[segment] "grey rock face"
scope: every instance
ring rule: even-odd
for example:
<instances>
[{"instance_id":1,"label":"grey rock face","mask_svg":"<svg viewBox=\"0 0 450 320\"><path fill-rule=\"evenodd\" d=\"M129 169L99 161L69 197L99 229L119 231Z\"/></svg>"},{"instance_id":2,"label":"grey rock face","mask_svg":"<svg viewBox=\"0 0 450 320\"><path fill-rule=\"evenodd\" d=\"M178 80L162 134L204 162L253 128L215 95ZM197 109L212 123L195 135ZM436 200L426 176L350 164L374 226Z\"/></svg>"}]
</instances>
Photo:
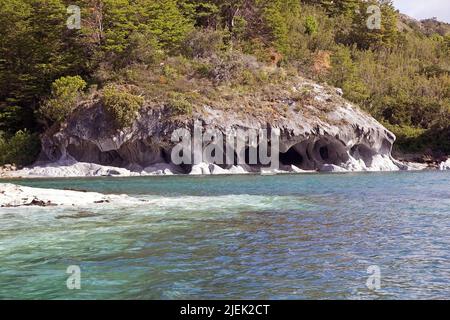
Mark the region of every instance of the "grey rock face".
<instances>
[{"instance_id":1,"label":"grey rock face","mask_svg":"<svg viewBox=\"0 0 450 320\"><path fill-rule=\"evenodd\" d=\"M191 117L181 120L170 115L170 111L163 106L148 105L142 109L132 127L121 130L114 129L112 120L104 111L99 102L80 108L57 132L49 131L42 138L43 151L40 161L55 162L67 159L109 166L146 168L162 163L171 163L171 151L175 144L171 139L172 133L177 129L184 128L193 131L194 121L200 122L203 130L218 130L226 136L231 135L234 129L265 129L269 131L276 128L280 130L280 165L294 167L303 170L332 170L333 166L355 171L366 170L394 170L399 168L392 162L391 152L395 136L369 115L357 108L341 97L341 91L319 85L306 80L291 89L299 92L308 87L314 103L298 106L298 102L289 98L277 98L276 102L285 106L284 116L274 118L270 116L255 116L217 109L212 106L202 106L202 112L194 113ZM179 170L188 174L193 166L181 166ZM259 170L257 165L250 169Z\"/></svg>"}]
</instances>

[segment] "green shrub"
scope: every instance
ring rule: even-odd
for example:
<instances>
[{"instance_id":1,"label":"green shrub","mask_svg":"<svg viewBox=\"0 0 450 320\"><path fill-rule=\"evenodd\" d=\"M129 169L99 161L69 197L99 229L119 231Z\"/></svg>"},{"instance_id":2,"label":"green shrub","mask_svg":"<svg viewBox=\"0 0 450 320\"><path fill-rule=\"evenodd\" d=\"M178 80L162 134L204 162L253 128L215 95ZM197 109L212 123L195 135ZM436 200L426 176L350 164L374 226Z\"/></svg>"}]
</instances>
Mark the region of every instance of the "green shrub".
<instances>
[{"instance_id":1,"label":"green shrub","mask_svg":"<svg viewBox=\"0 0 450 320\"><path fill-rule=\"evenodd\" d=\"M387 122L383 122L384 126L395 134L397 138L396 142L394 146L395 148L400 150L404 152L418 152L423 151L426 147L423 138L426 132L426 129L414 128L409 126L401 125L403 126L397 125L392 125Z\"/></svg>"},{"instance_id":2,"label":"green shrub","mask_svg":"<svg viewBox=\"0 0 450 320\"><path fill-rule=\"evenodd\" d=\"M39 137L35 134L31 134L25 130L23 131L21 130L16 132L13 136L8 139L2 135L0 135L0 165L7 164L15 164L20 167L32 164L36 159L39 154L41 147Z\"/></svg>"},{"instance_id":3,"label":"green shrub","mask_svg":"<svg viewBox=\"0 0 450 320\"><path fill-rule=\"evenodd\" d=\"M288 49L288 32L289 32L285 17L281 8L279 2L271 2L265 7L263 15L265 22L265 24L269 27L275 48L281 52L285 53Z\"/></svg>"},{"instance_id":4,"label":"green shrub","mask_svg":"<svg viewBox=\"0 0 450 320\"><path fill-rule=\"evenodd\" d=\"M192 105L186 98L183 94L177 93L172 93L170 98L168 104L173 114L178 115L191 115L193 111L193 107Z\"/></svg>"},{"instance_id":5,"label":"green shrub","mask_svg":"<svg viewBox=\"0 0 450 320\"><path fill-rule=\"evenodd\" d=\"M52 87L52 91L50 99L46 100L40 108L40 114L46 119L59 123L65 120L73 111L76 107L82 91L86 86L86 82L79 76L70 76L66 77L62 77L53 82Z\"/></svg>"},{"instance_id":6,"label":"green shrub","mask_svg":"<svg viewBox=\"0 0 450 320\"><path fill-rule=\"evenodd\" d=\"M404 125L392 125L383 121L383 125L395 134L397 138L396 144L393 146L397 149L404 152L423 152L430 150L437 152L442 152L446 154L450 154L450 126L448 126L448 122L446 122L447 127L442 127L436 126L429 129L417 128Z\"/></svg>"},{"instance_id":7,"label":"green shrub","mask_svg":"<svg viewBox=\"0 0 450 320\"><path fill-rule=\"evenodd\" d=\"M195 64L195 71L198 76L203 78L207 78L210 77L212 72L213 68L210 64L199 62Z\"/></svg>"},{"instance_id":8,"label":"green shrub","mask_svg":"<svg viewBox=\"0 0 450 320\"><path fill-rule=\"evenodd\" d=\"M117 60L115 61L116 67L125 67L131 64L137 63L141 63L147 65L154 65L164 58L164 54L163 50L159 49L159 45L156 38L152 34L148 32L140 33L142 32L133 32L128 39L129 44L125 51L121 54L117 56Z\"/></svg>"},{"instance_id":9,"label":"green shrub","mask_svg":"<svg viewBox=\"0 0 450 320\"><path fill-rule=\"evenodd\" d=\"M304 24L306 34L312 35L316 33L318 29L318 24L314 16L308 16L308 18L307 16Z\"/></svg>"},{"instance_id":10,"label":"green shrub","mask_svg":"<svg viewBox=\"0 0 450 320\"><path fill-rule=\"evenodd\" d=\"M228 47L226 44L227 33L224 31L209 29L205 29L197 30L197 29L190 33L183 46L183 52L185 56L192 58L205 58L210 57L214 55L220 54L222 52L227 51Z\"/></svg>"},{"instance_id":11,"label":"green shrub","mask_svg":"<svg viewBox=\"0 0 450 320\"><path fill-rule=\"evenodd\" d=\"M173 67L169 65L164 65L163 68L162 72L164 76L170 79L176 79L179 75L178 70Z\"/></svg>"},{"instance_id":12,"label":"green shrub","mask_svg":"<svg viewBox=\"0 0 450 320\"><path fill-rule=\"evenodd\" d=\"M143 97L138 96L128 92L128 91L112 86L107 86L103 91L102 103L105 109L113 118L115 122L116 127L120 129L121 128L130 127L136 119L138 112L143 105L144 101Z\"/></svg>"},{"instance_id":13,"label":"green shrub","mask_svg":"<svg viewBox=\"0 0 450 320\"><path fill-rule=\"evenodd\" d=\"M239 79L240 78L238 82L244 85L255 85L256 80L255 77L254 73L247 69L245 69L241 71L240 75Z\"/></svg>"},{"instance_id":14,"label":"green shrub","mask_svg":"<svg viewBox=\"0 0 450 320\"><path fill-rule=\"evenodd\" d=\"M358 79L354 78L355 79L349 79L343 82L342 89L344 93L344 97L350 100L355 102L360 103L364 101L369 98L370 93L363 82Z\"/></svg>"}]
</instances>

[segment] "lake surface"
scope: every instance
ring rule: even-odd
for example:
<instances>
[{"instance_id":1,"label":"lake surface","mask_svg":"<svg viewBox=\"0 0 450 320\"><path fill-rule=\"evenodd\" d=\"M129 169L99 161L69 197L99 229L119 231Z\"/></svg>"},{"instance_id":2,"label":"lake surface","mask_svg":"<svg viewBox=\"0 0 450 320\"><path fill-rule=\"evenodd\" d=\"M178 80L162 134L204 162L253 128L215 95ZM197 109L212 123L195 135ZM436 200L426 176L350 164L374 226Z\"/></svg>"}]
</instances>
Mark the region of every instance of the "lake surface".
<instances>
[{"instance_id":1,"label":"lake surface","mask_svg":"<svg viewBox=\"0 0 450 320\"><path fill-rule=\"evenodd\" d=\"M131 206L106 204L82 208L0 208L0 298L46 299L232 299L439 299L450 298L450 172L398 172L394 173L254 176L113 178L24 180L14 182L28 186L63 189L69 188L110 193L124 193L151 201ZM67 268L72 265L80 266L81 274L81 290L69 290L66 285ZM366 285L370 265L380 269L381 289L369 289Z\"/></svg>"}]
</instances>

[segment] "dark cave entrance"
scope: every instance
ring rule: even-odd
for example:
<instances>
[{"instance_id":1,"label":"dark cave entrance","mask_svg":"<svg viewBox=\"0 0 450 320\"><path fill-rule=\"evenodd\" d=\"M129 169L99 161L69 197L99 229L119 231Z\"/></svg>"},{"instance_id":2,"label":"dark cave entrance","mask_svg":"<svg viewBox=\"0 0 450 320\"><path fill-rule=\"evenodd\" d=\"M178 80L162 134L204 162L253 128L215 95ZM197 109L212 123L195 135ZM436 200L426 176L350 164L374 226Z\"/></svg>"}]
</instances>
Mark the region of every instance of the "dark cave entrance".
<instances>
[{"instance_id":1,"label":"dark cave entrance","mask_svg":"<svg viewBox=\"0 0 450 320\"><path fill-rule=\"evenodd\" d=\"M363 160L363 161L368 168L372 165L373 158L376 153L375 151L371 149L368 146L361 144L352 147L350 153L355 159L359 160Z\"/></svg>"},{"instance_id":2,"label":"dark cave entrance","mask_svg":"<svg viewBox=\"0 0 450 320\"><path fill-rule=\"evenodd\" d=\"M101 165L108 166L121 167L127 165L127 161L122 158L117 150L101 152L95 144L84 142L78 145L72 144L68 145L67 150L68 154L80 162L95 163Z\"/></svg>"},{"instance_id":3,"label":"dark cave entrance","mask_svg":"<svg viewBox=\"0 0 450 320\"><path fill-rule=\"evenodd\" d=\"M297 167L302 168L301 167L303 163L303 158L292 146L287 152L279 154L279 160L282 165L293 165Z\"/></svg>"},{"instance_id":4,"label":"dark cave entrance","mask_svg":"<svg viewBox=\"0 0 450 320\"><path fill-rule=\"evenodd\" d=\"M319 153L322 160L327 161L329 158L329 150L327 146L322 146L321 148L320 146Z\"/></svg>"}]
</instances>

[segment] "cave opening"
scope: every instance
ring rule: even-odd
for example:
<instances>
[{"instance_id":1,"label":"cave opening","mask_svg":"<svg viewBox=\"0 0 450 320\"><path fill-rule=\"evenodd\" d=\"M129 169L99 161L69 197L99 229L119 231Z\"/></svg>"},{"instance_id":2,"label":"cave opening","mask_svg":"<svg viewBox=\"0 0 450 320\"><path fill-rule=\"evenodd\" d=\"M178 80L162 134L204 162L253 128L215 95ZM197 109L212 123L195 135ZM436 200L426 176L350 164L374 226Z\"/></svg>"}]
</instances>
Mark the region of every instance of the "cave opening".
<instances>
[{"instance_id":1,"label":"cave opening","mask_svg":"<svg viewBox=\"0 0 450 320\"><path fill-rule=\"evenodd\" d=\"M280 153L279 158L281 164L284 165L294 165L297 167L301 168L301 167L303 163L303 158L293 147L288 150L288 151L284 153Z\"/></svg>"},{"instance_id":2,"label":"cave opening","mask_svg":"<svg viewBox=\"0 0 450 320\"><path fill-rule=\"evenodd\" d=\"M127 165L126 161L122 158L118 151L115 150L102 152L95 144L85 142L77 145L73 144L68 145L67 150L68 154L78 161L81 162L93 163L101 165L119 167Z\"/></svg>"},{"instance_id":3,"label":"cave opening","mask_svg":"<svg viewBox=\"0 0 450 320\"><path fill-rule=\"evenodd\" d=\"M368 168L372 165L374 154L375 156L376 152L367 146L362 144L360 144L352 147L350 153L352 157L358 160L362 160L366 165Z\"/></svg>"},{"instance_id":4,"label":"cave opening","mask_svg":"<svg viewBox=\"0 0 450 320\"><path fill-rule=\"evenodd\" d=\"M333 138L326 137L316 141L312 150L312 158L315 163L316 168L320 168L324 164L328 164L341 165L349 160L349 155L347 151L347 148L343 142Z\"/></svg>"},{"instance_id":5,"label":"cave opening","mask_svg":"<svg viewBox=\"0 0 450 320\"><path fill-rule=\"evenodd\" d=\"M323 146L321 147L320 147L319 151L320 157L321 155L322 160L327 161L329 158L329 150L327 146Z\"/></svg>"},{"instance_id":6,"label":"cave opening","mask_svg":"<svg viewBox=\"0 0 450 320\"><path fill-rule=\"evenodd\" d=\"M161 150L161 154L162 158L166 163L170 163L172 162L171 155L171 151L162 148ZM183 157L183 150L181 150L180 153L180 157Z\"/></svg>"}]
</instances>

